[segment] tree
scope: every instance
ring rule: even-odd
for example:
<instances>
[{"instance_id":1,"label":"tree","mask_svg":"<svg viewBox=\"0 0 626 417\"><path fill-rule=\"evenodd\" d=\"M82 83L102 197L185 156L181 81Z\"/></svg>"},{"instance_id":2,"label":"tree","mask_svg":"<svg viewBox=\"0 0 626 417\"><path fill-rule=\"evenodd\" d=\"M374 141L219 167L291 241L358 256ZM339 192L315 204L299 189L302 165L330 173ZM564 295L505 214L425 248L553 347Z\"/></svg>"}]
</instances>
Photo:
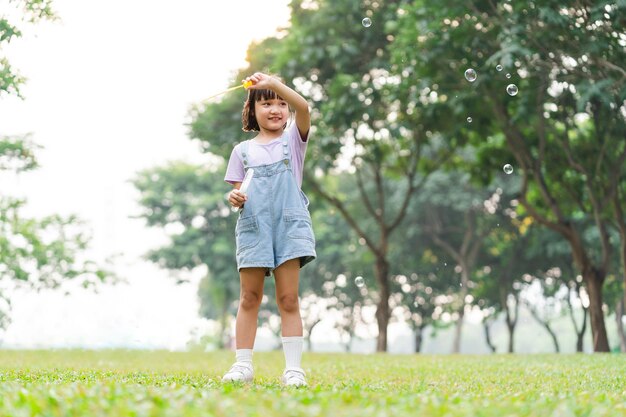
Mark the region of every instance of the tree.
<instances>
[{"instance_id":1,"label":"tree","mask_svg":"<svg viewBox=\"0 0 626 417\"><path fill-rule=\"evenodd\" d=\"M571 249L566 241L558 239L558 235L554 231L537 224L531 224L529 231L529 240L524 254L530 259L537 259L530 266L524 275L520 285L526 289L536 279L542 291L550 297L553 306L569 316L576 339L576 352L583 352L584 344L584 336L587 330L588 316L588 296L582 284L582 276L578 275L572 259ZM539 311L539 315L551 319L552 315ZM593 239L589 239L584 243L592 247ZM578 312L582 312L582 318L578 318ZM547 301L542 299L540 302L545 305ZM592 233L583 233L588 236Z\"/></svg>"},{"instance_id":2,"label":"tree","mask_svg":"<svg viewBox=\"0 0 626 417\"><path fill-rule=\"evenodd\" d=\"M566 5L557 0L537 0L529 2L486 2L478 3L454 2L445 7L417 0L403 13L396 39L395 58L399 73L408 74L399 82L403 88L434 92L433 100L445 107L458 123L471 111L473 119L471 141L479 150L479 158L473 169L476 176L487 178L507 161L514 160L516 173L521 176L520 211L528 213L539 223L557 232L569 243L574 261L582 276L590 297L590 312L594 351L609 350L602 308L602 289L611 253L607 225L617 188L624 178L626 155L624 111L626 54L619 42L619 28L623 26L624 4L608 1L592 2L584 1ZM590 223L595 227L599 249L585 245L581 231ZM478 78L470 83L461 77L468 67L478 71ZM402 61L409 45L414 47L419 60ZM505 73L512 73L510 80L503 77ZM497 64L505 68L501 73L496 68ZM516 84L507 91L506 84ZM440 134L448 137L449 129ZM418 105L418 111L428 111Z\"/></svg>"},{"instance_id":3,"label":"tree","mask_svg":"<svg viewBox=\"0 0 626 417\"><path fill-rule=\"evenodd\" d=\"M515 201L510 201L510 193L507 198L500 196L503 190L499 189L486 203L490 210L495 213L491 222L496 221L495 227L486 240L484 250L481 254L480 262L482 266L474 275L475 289L472 293L475 305L483 310L483 326L487 344L494 353L496 349L491 340L490 326L498 315L504 315L504 321L508 334L508 343L507 352L512 353L515 346L514 339L516 327L518 323L520 306L520 279L532 266L534 259L526 252L528 244L528 224L527 219L518 219L513 208ZM505 201L499 202L499 197Z\"/></svg>"},{"instance_id":4,"label":"tree","mask_svg":"<svg viewBox=\"0 0 626 417\"><path fill-rule=\"evenodd\" d=\"M469 175L457 172L439 173L431 179L428 186L429 190L419 197L426 200L421 208L421 213L419 227L432 243L446 253L457 267L461 277L457 297L458 303L456 326L452 349L452 353L460 353L461 333L466 305L466 299L469 294L470 278L476 269L479 256L484 249L484 241L491 232L496 223L490 224L485 203L489 196L469 184Z\"/></svg>"}]
</instances>

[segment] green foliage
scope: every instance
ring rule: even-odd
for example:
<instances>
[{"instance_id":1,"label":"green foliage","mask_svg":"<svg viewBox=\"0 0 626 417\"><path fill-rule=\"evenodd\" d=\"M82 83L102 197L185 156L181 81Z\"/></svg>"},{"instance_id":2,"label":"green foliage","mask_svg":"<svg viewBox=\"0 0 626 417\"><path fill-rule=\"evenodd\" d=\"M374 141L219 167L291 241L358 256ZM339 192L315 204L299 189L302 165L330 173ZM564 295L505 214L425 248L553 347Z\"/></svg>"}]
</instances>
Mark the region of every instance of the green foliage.
<instances>
[{"instance_id":1,"label":"green foliage","mask_svg":"<svg viewBox=\"0 0 626 417\"><path fill-rule=\"evenodd\" d=\"M458 134L458 126L466 126L471 143L479 149L477 163L471 167L473 174L486 181L507 162L513 163L529 181L528 203L553 222L557 219L540 188L543 184L561 209L572 219L581 208L586 213L593 212L591 200L606 195L613 177L624 177L624 112L626 55L619 43L618 27L623 27L622 4L606 1L591 4L583 3L565 7L560 1L543 0L523 3L498 2L467 5L461 2L453 3L444 8L417 1L402 14L393 62L404 75L402 85L415 89L415 98L434 93L434 101L412 100L419 111L436 115L438 105L455 120L441 132L447 137ZM471 84L462 77L465 68L474 68L478 74L477 80ZM520 92L515 98L504 93L507 83L516 83ZM420 58L407 61L405 51L411 44ZM470 126L462 120L469 114L475 120ZM504 68L500 73L494 68L501 64ZM509 80L504 77L506 72L513 74ZM581 122L586 116L590 122Z\"/></svg>"},{"instance_id":2,"label":"green foliage","mask_svg":"<svg viewBox=\"0 0 626 417\"><path fill-rule=\"evenodd\" d=\"M11 42L13 39L22 37L22 31L4 16L0 16L0 99L4 94L20 96L19 86L25 82L25 78L19 75L19 72L12 67L6 57L2 56L2 45ZM35 23L42 20L53 20L57 18L52 9L52 0L8 0L9 4L13 4L18 11L15 15L19 17L20 23Z\"/></svg>"},{"instance_id":3,"label":"green foliage","mask_svg":"<svg viewBox=\"0 0 626 417\"><path fill-rule=\"evenodd\" d=\"M249 385L223 384L218 381L234 355L230 352L198 353L106 351L98 352L72 351L7 351L0 354L0 414L10 416L22 415L72 417L91 415L126 417L141 415L160 416L223 416L227 415L284 416L287 409L290 416L405 416L424 415L436 417L486 416L589 415L612 416L624 407L626 360L620 355L446 356L312 354L303 356L310 387L302 389L287 389L278 384L283 360L281 352L255 352L255 382Z\"/></svg>"},{"instance_id":4,"label":"green foliage","mask_svg":"<svg viewBox=\"0 0 626 417\"><path fill-rule=\"evenodd\" d=\"M18 173L35 169L39 167L35 155L35 151L42 147L30 141L30 134L25 137L8 137L0 138L0 172L6 170Z\"/></svg>"},{"instance_id":5,"label":"green foliage","mask_svg":"<svg viewBox=\"0 0 626 417\"><path fill-rule=\"evenodd\" d=\"M67 281L79 281L84 288L97 288L97 284L104 282L115 282L118 278L110 271L88 260L81 260L81 254L87 247L90 238L82 231L83 225L75 216L64 217L53 215L38 219L25 218L20 211L25 201L0 196L0 272L3 280L12 281L14 285L39 291L45 288L62 288Z\"/></svg>"},{"instance_id":6,"label":"green foliage","mask_svg":"<svg viewBox=\"0 0 626 417\"><path fill-rule=\"evenodd\" d=\"M626 94L626 56L623 44L624 4L611 1L566 3L556 0L536 0L528 2L448 2L445 7L435 3L416 1L406 8L399 19L392 57L395 73L402 74L400 86L407 91L407 111L423 115L435 133L447 140L454 138L461 144L468 143L478 149L476 161L464 168L487 185L505 163L511 163L523 183L519 193L519 214L530 215L543 225L558 231L568 241L576 263L586 281L602 282L611 265L612 244L607 229L610 221L620 215L615 207L626 205L623 195L618 194L617 203L610 204L618 185L626 180L626 109L624 105ZM601 317L602 309L598 300L592 300L591 313ZM479 76L471 83L462 76L471 67ZM520 90L514 97L506 93L507 84L515 84ZM592 321L595 330L604 331L603 321L599 318ZM602 336L599 345L606 349L607 341ZM463 121L468 115L475 120L470 124Z\"/></svg>"}]
</instances>

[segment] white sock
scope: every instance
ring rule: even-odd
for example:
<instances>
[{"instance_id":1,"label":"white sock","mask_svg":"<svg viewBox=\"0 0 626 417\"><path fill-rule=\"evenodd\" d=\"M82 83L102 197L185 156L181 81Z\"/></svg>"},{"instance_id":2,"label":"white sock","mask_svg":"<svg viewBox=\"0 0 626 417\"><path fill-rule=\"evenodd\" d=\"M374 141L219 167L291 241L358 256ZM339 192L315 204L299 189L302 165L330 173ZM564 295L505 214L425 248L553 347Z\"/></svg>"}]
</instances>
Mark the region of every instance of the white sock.
<instances>
[{"instance_id":1,"label":"white sock","mask_svg":"<svg viewBox=\"0 0 626 417\"><path fill-rule=\"evenodd\" d=\"M236 349L236 362L243 362L248 363L252 366L252 360L253 350L251 349Z\"/></svg>"},{"instance_id":2,"label":"white sock","mask_svg":"<svg viewBox=\"0 0 626 417\"><path fill-rule=\"evenodd\" d=\"M286 368L294 367L301 368L301 361L303 346L303 336L292 336L290 337L282 337L282 341L286 364Z\"/></svg>"}]
</instances>

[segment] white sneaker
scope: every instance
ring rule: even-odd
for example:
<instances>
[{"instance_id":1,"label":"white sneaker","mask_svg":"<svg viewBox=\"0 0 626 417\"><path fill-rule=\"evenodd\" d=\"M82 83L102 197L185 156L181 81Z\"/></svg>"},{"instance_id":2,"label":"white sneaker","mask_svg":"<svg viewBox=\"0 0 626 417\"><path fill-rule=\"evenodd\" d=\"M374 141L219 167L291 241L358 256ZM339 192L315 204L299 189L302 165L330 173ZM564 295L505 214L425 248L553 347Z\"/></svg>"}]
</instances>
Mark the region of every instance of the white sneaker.
<instances>
[{"instance_id":1,"label":"white sneaker","mask_svg":"<svg viewBox=\"0 0 626 417\"><path fill-rule=\"evenodd\" d=\"M245 362L235 362L231 367L229 371L222 377L222 382L251 382L253 379L253 369L252 364Z\"/></svg>"},{"instance_id":2,"label":"white sneaker","mask_svg":"<svg viewBox=\"0 0 626 417\"><path fill-rule=\"evenodd\" d=\"M286 386L303 387L308 385L305 378L305 373L303 369L295 367L291 367L285 369L282 376L282 383Z\"/></svg>"}]
</instances>

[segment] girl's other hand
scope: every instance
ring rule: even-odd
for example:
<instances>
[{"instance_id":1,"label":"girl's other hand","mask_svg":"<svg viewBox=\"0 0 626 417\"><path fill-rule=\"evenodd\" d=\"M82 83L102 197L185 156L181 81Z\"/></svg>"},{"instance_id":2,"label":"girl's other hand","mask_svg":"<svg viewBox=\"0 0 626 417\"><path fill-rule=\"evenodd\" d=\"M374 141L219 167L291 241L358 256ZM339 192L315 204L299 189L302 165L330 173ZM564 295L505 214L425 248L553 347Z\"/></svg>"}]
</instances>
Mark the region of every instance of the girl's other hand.
<instances>
[{"instance_id":1,"label":"girl's other hand","mask_svg":"<svg viewBox=\"0 0 626 417\"><path fill-rule=\"evenodd\" d=\"M237 189L233 189L229 194L228 198L228 202L230 203L232 207L237 208L238 208L242 207L245 201L247 201L247 196L243 193Z\"/></svg>"}]
</instances>

